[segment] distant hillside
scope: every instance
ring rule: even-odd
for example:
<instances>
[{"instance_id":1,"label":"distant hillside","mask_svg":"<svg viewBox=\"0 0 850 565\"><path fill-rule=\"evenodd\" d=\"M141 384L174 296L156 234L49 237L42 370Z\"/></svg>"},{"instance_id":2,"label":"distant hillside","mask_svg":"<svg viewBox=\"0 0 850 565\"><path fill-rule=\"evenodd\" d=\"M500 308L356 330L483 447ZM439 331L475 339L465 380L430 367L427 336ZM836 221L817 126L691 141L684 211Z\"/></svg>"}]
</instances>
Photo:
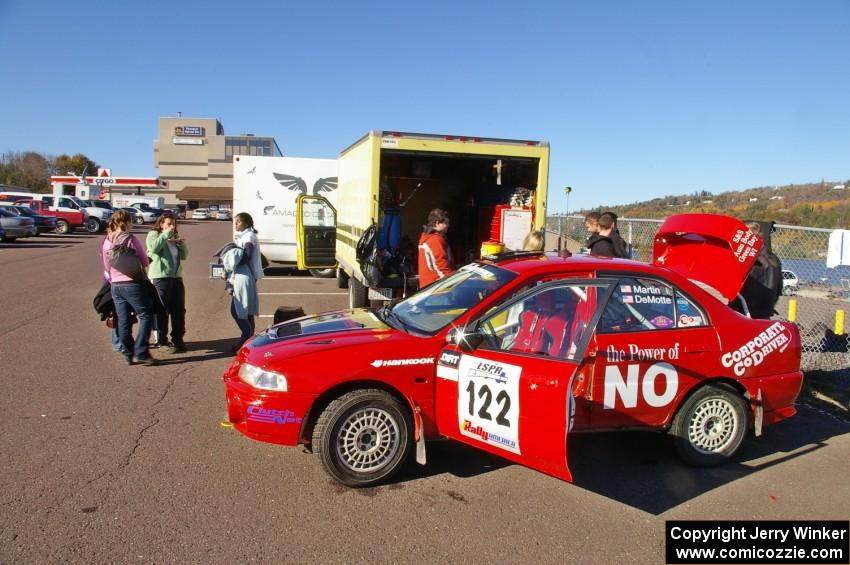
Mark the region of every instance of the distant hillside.
<instances>
[{"instance_id":1,"label":"distant hillside","mask_svg":"<svg viewBox=\"0 0 850 565\"><path fill-rule=\"evenodd\" d=\"M744 219L769 220L782 224L835 229L850 227L850 181L823 182L775 187L762 187L714 194L704 191L678 196L668 196L626 205L613 206L605 209L615 212L619 217L660 219L676 213L722 213ZM583 210L575 213L585 213L590 210ZM835 186L846 187L835 190Z\"/></svg>"}]
</instances>

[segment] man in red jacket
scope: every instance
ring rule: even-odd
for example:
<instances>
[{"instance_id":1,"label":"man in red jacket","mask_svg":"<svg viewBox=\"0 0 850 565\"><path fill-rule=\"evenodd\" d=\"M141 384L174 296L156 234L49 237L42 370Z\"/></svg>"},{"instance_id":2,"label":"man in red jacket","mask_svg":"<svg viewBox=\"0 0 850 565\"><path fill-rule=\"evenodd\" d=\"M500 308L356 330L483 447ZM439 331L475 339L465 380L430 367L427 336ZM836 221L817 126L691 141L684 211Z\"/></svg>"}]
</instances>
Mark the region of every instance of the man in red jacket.
<instances>
[{"instance_id":1,"label":"man in red jacket","mask_svg":"<svg viewBox=\"0 0 850 565\"><path fill-rule=\"evenodd\" d=\"M428 221L420 237L419 244L418 262L419 286L422 288L452 273L455 269L451 252L445 234L449 227L449 217L447 212L441 209L433 209L428 216Z\"/></svg>"}]
</instances>

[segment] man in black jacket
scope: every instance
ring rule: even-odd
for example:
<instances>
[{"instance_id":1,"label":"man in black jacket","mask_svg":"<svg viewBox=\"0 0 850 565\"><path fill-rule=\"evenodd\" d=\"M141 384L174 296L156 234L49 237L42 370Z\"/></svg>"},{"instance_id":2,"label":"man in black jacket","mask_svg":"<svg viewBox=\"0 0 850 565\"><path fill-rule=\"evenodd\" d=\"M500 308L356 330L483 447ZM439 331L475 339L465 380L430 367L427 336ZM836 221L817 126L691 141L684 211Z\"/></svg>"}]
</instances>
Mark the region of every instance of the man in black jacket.
<instances>
[{"instance_id":1,"label":"man in black jacket","mask_svg":"<svg viewBox=\"0 0 850 565\"><path fill-rule=\"evenodd\" d=\"M587 243L591 255L609 257L617 257L616 250L611 236L613 229L613 215L609 213L603 213L598 220L598 232L591 235Z\"/></svg>"}]
</instances>

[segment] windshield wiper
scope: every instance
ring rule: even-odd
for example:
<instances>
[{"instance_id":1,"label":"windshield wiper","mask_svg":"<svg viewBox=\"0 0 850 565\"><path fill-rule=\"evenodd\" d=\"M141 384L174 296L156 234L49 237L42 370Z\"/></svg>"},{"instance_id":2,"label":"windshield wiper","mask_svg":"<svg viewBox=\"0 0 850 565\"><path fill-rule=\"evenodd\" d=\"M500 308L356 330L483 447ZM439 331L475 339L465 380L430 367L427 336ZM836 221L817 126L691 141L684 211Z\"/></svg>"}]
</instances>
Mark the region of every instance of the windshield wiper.
<instances>
[{"instance_id":1,"label":"windshield wiper","mask_svg":"<svg viewBox=\"0 0 850 565\"><path fill-rule=\"evenodd\" d=\"M401 318L399 315L393 312L391 303L387 303L381 310L381 314L385 322L392 318L397 321L401 328L409 333L409 326Z\"/></svg>"}]
</instances>

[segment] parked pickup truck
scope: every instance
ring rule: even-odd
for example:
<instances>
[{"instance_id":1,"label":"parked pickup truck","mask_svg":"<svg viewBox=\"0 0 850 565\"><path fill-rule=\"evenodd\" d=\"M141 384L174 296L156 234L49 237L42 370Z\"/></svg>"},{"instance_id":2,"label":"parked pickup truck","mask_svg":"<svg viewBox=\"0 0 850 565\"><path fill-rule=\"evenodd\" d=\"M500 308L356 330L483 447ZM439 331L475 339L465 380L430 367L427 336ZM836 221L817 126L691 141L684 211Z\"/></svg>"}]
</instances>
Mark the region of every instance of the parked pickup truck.
<instances>
[{"instance_id":1,"label":"parked pickup truck","mask_svg":"<svg viewBox=\"0 0 850 565\"><path fill-rule=\"evenodd\" d=\"M56 217L56 233L63 234L69 234L73 228L84 227L86 219L84 212L74 211L55 211L51 210L47 203L41 200L25 199L15 201L15 205L27 207L34 211L39 215L52 217Z\"/></svg>"}]
</instances>

